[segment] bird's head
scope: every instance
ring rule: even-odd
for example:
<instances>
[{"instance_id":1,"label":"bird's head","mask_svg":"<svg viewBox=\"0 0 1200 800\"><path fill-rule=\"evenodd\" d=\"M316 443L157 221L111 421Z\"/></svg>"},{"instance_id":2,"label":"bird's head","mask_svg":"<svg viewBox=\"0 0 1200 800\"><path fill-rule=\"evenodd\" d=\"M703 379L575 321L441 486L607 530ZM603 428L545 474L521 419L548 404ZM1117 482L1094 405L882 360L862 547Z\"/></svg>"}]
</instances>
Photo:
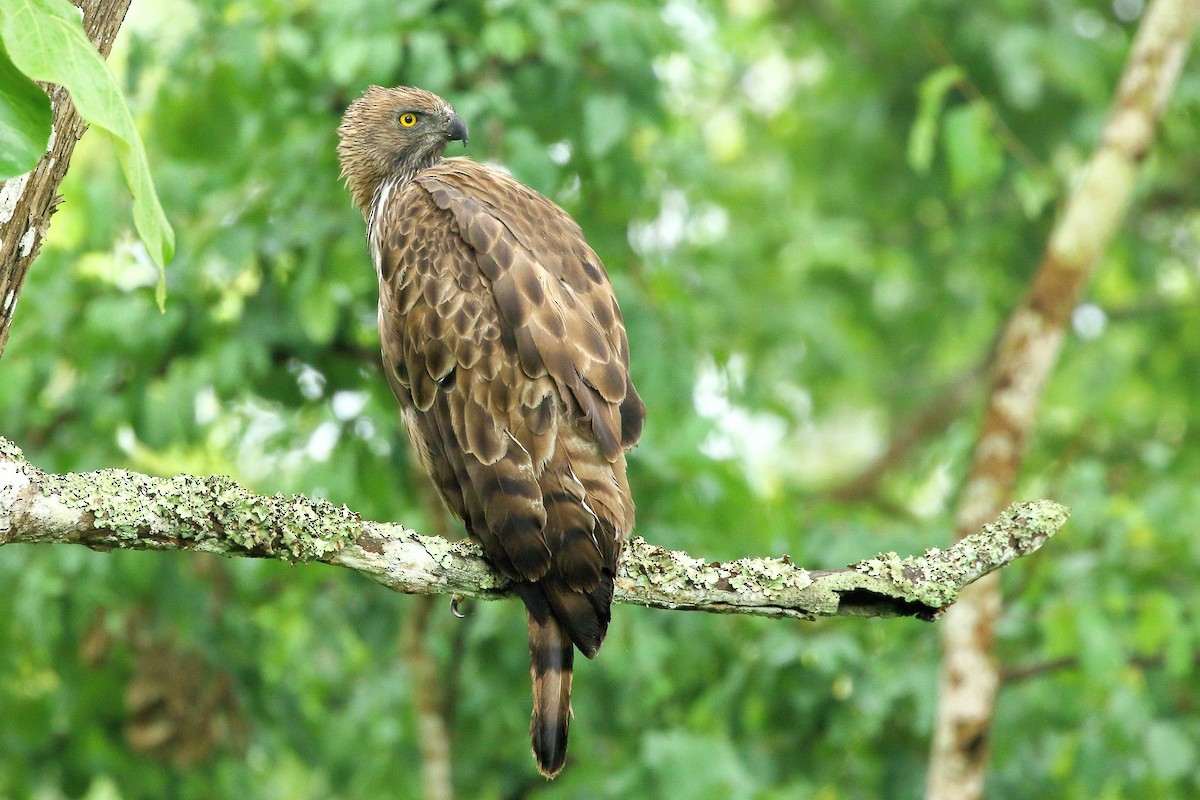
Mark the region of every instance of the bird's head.
<instances>
[{"instance_id":1,"label":"bird's head","mask_svg":"<svg viewBox=\"0 0 1200 800\"><path fill-rule=\"evenodd\" d=\"M340 140L337 148L341 170L357 206L366 213L374 194L382 182L392 177L411 178L418 172L439 162L449 141L467 141L468 132L465 124L448 103L433 93L413 87L386 88L372 86L349 106L338 129Z\"/></svg>"}]
</instances>

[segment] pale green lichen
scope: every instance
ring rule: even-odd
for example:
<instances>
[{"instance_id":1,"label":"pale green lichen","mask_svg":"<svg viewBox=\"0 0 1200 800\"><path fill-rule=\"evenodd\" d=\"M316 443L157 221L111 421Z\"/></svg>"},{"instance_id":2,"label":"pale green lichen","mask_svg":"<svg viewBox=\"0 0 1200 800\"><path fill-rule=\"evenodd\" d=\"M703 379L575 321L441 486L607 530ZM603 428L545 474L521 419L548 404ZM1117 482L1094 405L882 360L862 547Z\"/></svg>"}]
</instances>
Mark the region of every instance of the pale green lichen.
<instances>
[{"instance_id":1,"label":"pale green lichen","mask_svg":"<svg viewBox=\"0 0 1200 800\"><path fill-rule=\"evenodd\" d=\"M744 559L723 563L708 562L680 552L673 552L648 544L638 536L629 542L621 563L620 576L637 587L652 591L726 592L734 594L752 592L767 598L784 592L802 590L813 582L808 572L793 565L786 559Z\"/></svg>"},{"instance_id":2,"label":"pale green lichen","mask_svg":"<svg viewBox=\"0 0 1200 800\"><path fill-rule=\"evenodd\" d=\"M46 475L26 464L8 467L28 476L49 502L47 520L54 519L54 507L66 512L59 537L46 541L73 541L99 548L125 547L173 549L193 547L211 552L274 557L292 561L322 560L357 569L400 591L448 591L491 598L505 593L508 583L488 566L476 544L421 536L402 527L365 523L347 508L301 497L257 497L228 478L180 476L166 479L115 470L62 476ZM620 563L616 593L617 600L661 607L799 617L840 614L869 616L914 615L929 619L954 600L960 587L1038 547L1066 521L1067 510L1057 504L1044 501L1014 506L994 524L944 551L934 547L920 555L903 558L894 553L883 553L840 571L811 573L792 564L788 558L745 559L719 564L654 546L637 537L630 541ZM0 456L11 458L16 448L0 439Z\"/></svg>"},{"instance_id":3,"label":"pale green lichen","mask_svg":"<svg viewBox=\"0 0 1200 800\"><path fill-rule=\"evenodd\" d=\"M16 444L0 436L0 457L9 461L22 462L26 460L22 451Z\"/></svg>"},{"instance_id":4,"label":"pale green lichen","mask_svg":"<svg viewBox=\"0 0 1200 800\"><path fill-rule=\"evenodd\" d=\"M120 470L106 470L94 473L44 476L41 491L92 517L95 526L117 540L141 542L152 548L157 539L168 545L190 541L211 545L208 549L236 551L294 561L314 561L339 550L357 536L362 520L348 509L320 500L285 496L258 497L226 477L180 476L168 479L153 478Z\"/></svg>"},{"instance_id":5,"label":"pale green lichen","mask_svg":"<svg viewBox=\"0 0 1200 800\"><path fill-rule=\"evenodd\" d=\"M766 558L764 559L747 559L731 562L728 566L730 573L729 584L735 592L757 592L769 598L804 589L811 585L813 581L808 571L797 567L784 558Z\"/></svg>"},{"instance_id":6,"label":"pale green lichen","mask_svg":"<svg viewBox=\"0 0 1200 800\"><path fill-rule=\"evenodd\" d=\"M634 537L627 545L627 557L621 560L620 574L634 584L650 590L660 590L665 587L681 585L694 586L713 586L720 579L716 569L700 559L683 557L647 543L639 537Z\"/></svg>"},{"instance_id":7,"label":"pale green lichen","mask_svg":"<svg viewBox=\"0 0 1200 800\"><path fill-rule=\"evenodd\" d=\"M1011 519L1015 527L1009 530L1010 537L1016 542L1019 549L1026 551L1036 548L1042 539L1052 536L1064 526L1070 517L1069 508L1049 500L1042 500L1029 503L1014 505L1005 512L1005 518ZM984 530L995 524L991 522Z\"/></svg>"},{"instance_id":8,"label":"pale green lichen","mask_svg":"<svg viewBox=\"0 0 1200 800\"><path fill-rule=\"evenodd\" d=\"M960 589L988 572L1036 549L1064 525L1069 515L1069 510L1058 504L1044 500L1030 503L1014 504L994 522L986 524L979 533L966 537L947 550L932 548L920 555L902 558L893 552L881 554L851 566L854 571L881 580L889 594L936 609L954 602Z\"/></svg>"},{"instance_id":9,"label":"pale green lichen","mask_svg":"<svg viewBox=\"0 0 1200 800\"><path fill-rule=\"evenodd\" d=\"M935 610L956 600L959 589L968 582L967 572L954 556L954 551L929 550L925 555L902 557L893 552L881 554L853 565L854 571L879 581L878 591L908 602L919 603Z\"/></svg>"}]
</instances>

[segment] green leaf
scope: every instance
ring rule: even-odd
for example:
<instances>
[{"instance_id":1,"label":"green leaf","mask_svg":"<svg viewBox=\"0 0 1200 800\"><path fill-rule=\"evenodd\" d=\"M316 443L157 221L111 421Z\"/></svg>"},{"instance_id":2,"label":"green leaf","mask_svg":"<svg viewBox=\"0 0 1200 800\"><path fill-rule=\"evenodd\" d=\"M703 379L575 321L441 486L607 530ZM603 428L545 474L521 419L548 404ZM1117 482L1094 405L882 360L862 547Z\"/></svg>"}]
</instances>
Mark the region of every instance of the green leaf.
<instances>
[{"instance_id":1,"label":"green leaf","mask_svg":"<svg viewBox=\"0 0 1200 800\"><path fill-rule=\"evenodd\" d=\"M954 108L944 116L945 141L954 195L961 197L974 191L986 189L996 182L1003 170L1004 158L1001 146L991 130L989 109L981 102Z\"/></svg>"},{"instance_id":2,"label":"green leaf","mask_svg":"<svg viewBox=\"0 0 1200 800\"><path fill-rule=\"evenodd\" d=\"M674 731L651 731L644 734L642 759L663 789L661 796L680 797L739 798L753 796L755 778L747 771L728 739L718 733L707 735L678 730Z\"/></svg>"},{"instance_id":3,"label":"green leaf","mask_svg":"<svg viewBox=\"0 0 1200 800\"><path fill-rule=\"evenodd\" d=\"M1084 606L1079 609L1077 622L1078 626L1080 663L1085 673L1100 683L1113 681L1128 661L1128 655L1124 646L1123 636L1118 635L1103 612L1091 606Z\"/></svg>"},{"instance_id":4,"label":"green leaf","mask_svg":"<svg viewBox=\"0 0 1200 800\"><path fill-rule=\"evenodd\" d=\"M600 94L588 98L584 110L584 129L587 135L587 147L590 154L594 157L602 156L614 147L625 134L628 126L628 112L625 101L621 97L610 94Z\"/></svg>"},{"instance_id":5,"label":"green leaf","mask_svg":"<svg viewBox=\"0 0 1200 800\"><path fill-rule=\"evenodd\" d=\"M1188 732L1177 725L1167 722L1157 721L1148 726L1145 735L1145 752L1154 773L1164 780L1176 780L1194 772L1197 755L1197 748L1191 741L1191 737Z\"/></svg>"},{"instance_id":6,"label":"green leaf","mask_svg":"<svg viewBox=\"0 0 1200 800\"><path fill-rule=\"evenodd\" d=\"M32 170L44 152L51 132L52 109L48 95L14 66L0 42L0 182Z\"/></svg>"},{"instance_id":7,"label":"green leaf","mask_svg":"<svg viewBox=\"0 0 1200 800\"><path fill-rule=\"evenodd\" d=\"M918 91L919 99L918 112L910 131L908 150L908 160L911 167L919 173L928 172L932 161L938 119L941 113L946 93L962 76L962 70L953 64L941 68L929 74L922 82Z\"/></svg>"},{"instance_id":8,"label":"green leaf","mask_svg":"<svg viewBox=\"0 0 1200 800\"><path fill-rule=\"evenodd\" d=\"M407 39L406 50L407 54L405 69L421 76L423 86L434 87L446 87L451 85L454 74L454 64L445 36L437 32L420 30L413 32ZM371 63L373 69L380 70L378 50Z\"/></svg>"},{"instance_id":9,"label":"green leaf","mask_svg":"<svg viewBox=\"0 0 1200 800\"><path fill-rule=\"evenodd\" d=\"M83 30L79 10L64 0L13 0L0 15L0 39L17 69L32 79L60 84L66 87L82 117L90 124L106 131L112 136L117 156L134 199L133 210L135 225L152 258L161 270L174 254L174 232L166 219L154 188L144 148L115 79Z\"/></svg>"},{"instance_id":10,"label":"green leaf","mask_svg":"<svg viewBox=\"0 0 1200 800\"><path fill-rule=\"evenodd\" d=\"M489 24L484 28L481 40L481 48L484 52L510 62L518 60L523 54L527 46L527 38L523 27L511 19L499 19Z\"/></svg>"},{"instance_id":11,"label":"green leaf","mask_svg":"<svg viewBox=\"0 0 1200 800\"><path fill-rule=\"evenodd\" d=\"M1055 197L1056 187L1052 179L1046 173L1022 170L1013 177L1013 186L1024 213L1027 219L1033 219L1040 215L1047 206Z\"/></svg>"},{"instance_id":12,"label":"green leaf","mask_svg":"<svg viewBox=\"0 0 1200 800\"><path fill-rule=\"evenodd\" d=\"M1130 637L1133 648L1139 655L1152 656L1164 649L1172 637L1177 636L1184 625L1182 607L1175 597L1165 591L1154 591L1146 593L1142 600Z\"/></svg>"}]
</instances>

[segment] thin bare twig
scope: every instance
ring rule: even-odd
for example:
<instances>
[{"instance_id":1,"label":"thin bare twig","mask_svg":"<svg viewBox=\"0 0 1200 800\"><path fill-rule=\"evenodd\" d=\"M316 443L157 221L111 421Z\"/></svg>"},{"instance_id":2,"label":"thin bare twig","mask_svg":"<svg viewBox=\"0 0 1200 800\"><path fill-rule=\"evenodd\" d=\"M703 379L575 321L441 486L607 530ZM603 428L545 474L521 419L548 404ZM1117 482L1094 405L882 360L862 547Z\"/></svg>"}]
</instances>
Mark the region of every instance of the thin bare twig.
<instances>
[{"instance_id":1,"label":"thin bare twig","mask_svg":"<svg viewBox=\"0 0 1200 800\"><path fill-rule=\"evenodd\" d=\"M1069 656L1007 668L1001 672L1001 681L1005 686L1067 670L1076 669L1081 666L1081 659L1077 656ZM1132 657L1126 663L1130 666L1144 670L1161 668L1167 665L1165 654L1158 654ZM1194 667L1200 667L1200 650L1192 654L1190 662Z\"/></svg>"},{"instance_id":2,"label":"thin bare twig","mask_svg":"<svg viewBox=\"0 0 1200 800\"><path fill-rule=\"evenodd\" d=\"M884 451L854 477L831 490L830 497L841 502L856 502L879 497L881 481L915 450L931 438L945 430L963 411L982 385L985 373L984 361L969 367L941 388L927 404L899 422L896 427L897 431Z\"/></svg>"}]
</instances>

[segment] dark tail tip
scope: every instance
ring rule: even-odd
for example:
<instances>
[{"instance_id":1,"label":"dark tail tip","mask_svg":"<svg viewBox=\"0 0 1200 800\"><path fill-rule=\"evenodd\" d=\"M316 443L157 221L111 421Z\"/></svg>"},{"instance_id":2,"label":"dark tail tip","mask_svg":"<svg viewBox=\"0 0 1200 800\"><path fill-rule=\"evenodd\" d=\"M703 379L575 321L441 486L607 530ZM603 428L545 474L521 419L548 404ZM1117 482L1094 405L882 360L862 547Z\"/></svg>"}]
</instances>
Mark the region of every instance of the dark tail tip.
<instances>
[{"instance_id":1,"label":"dark tail tip","mask_svg":"<svg viewBox=\"0 0 1200 800\"><path fill-rule=\"evenodd\" d=\"M531 611L528 617L531 675L533 694L533 710L531 724L532 747L539 771L548 778L554 778L561 770L565 762L570 714L573 659L573 647L571 641L553 616L548 614L540 622Z\"/></svg>"}]
</instances>

